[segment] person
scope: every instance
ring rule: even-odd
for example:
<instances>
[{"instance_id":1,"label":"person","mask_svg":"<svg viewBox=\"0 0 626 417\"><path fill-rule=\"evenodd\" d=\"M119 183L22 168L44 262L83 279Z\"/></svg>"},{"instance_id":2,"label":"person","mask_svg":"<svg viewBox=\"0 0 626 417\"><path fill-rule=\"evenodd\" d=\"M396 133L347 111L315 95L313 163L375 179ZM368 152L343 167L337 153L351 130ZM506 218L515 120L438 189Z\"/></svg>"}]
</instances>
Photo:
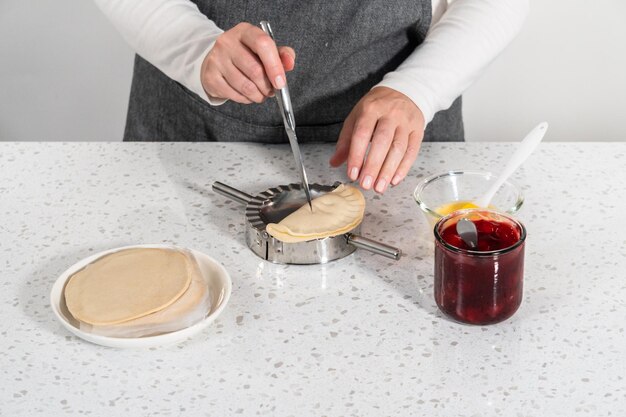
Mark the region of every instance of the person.
<instances>
[{"instance_id":1,"label":"person","mask_svg":"<svg viewBox=\"0 0 626 417\"><path fill-rule=\"evenodd\" d=\"M332 2L280 0L269 2L246 0L94 0L136 52L124 141L248 141L264 143L284 143L287 139L276 104L267 102L276 89L285 86L288 73L299 142L336 142L336 151L329 161L332 166L347 165L347 176L366 190L373 189L379 194L403 181L417 157L422 141L463 141L464 135L460 96L519 31L528 11L528 0L336 0ZM262 19L270 22L276 37L276 43L257 26Z\"/></svg>"}]
</instances>

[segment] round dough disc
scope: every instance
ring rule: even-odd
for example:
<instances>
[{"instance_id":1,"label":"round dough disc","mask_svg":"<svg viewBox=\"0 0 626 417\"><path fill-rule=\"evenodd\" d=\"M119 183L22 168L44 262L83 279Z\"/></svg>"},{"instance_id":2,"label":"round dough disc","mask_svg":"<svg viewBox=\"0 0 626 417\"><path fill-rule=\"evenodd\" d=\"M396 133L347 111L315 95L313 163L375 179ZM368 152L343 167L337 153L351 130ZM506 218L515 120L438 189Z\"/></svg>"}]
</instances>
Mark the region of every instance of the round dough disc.
<instances>
[{"instance_id":1,"label":"round dough disc","mask_svg":"<svg viewBox=\"0 0 626 417\"><path fill-rule=\"evenodd\" d=\"M198 314L199 307L204 306L204 316L209 313L210 305L209 292L206 280L203 276L193 256L187 256L193 266L191 281L189 287L181 296L170 305L163 309L147 315L120 323L111 325L91 325L89 331L96 334L115 337L138 337L134 334L155 334L179 330L189 325L192 318L203 317Z\"/></svg>"},{"instance_id":2,"label":"round dough disc","mask_svg":"<svg viewBox=\"0 0 626 417\"><path fill-rule=\"evenodd\" d=\"M140 248L124 250L102 257L71 276L65 288L65 300L69 311L77 320L94 325L115 324L141 317L167 307L179 298L189 288L192 272L192 265L185 254L177 250Z\"/></svg>"}]
</instances>

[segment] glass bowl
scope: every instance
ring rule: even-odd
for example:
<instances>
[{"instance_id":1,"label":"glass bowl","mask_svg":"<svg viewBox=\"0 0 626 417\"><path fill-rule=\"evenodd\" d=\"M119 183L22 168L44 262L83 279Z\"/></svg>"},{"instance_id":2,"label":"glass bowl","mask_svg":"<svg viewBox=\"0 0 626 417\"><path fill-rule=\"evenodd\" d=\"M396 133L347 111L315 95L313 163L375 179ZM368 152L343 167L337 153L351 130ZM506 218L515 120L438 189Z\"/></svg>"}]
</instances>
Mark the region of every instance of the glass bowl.
<instances>
[{"instance_id":1,"label":"glass bowl","mask_svg":"<svg viewBox=\"0 0 626 417\"><path fill-rule=\"evenodd\" d=\"M416 186L413 197L431 225L435 224L440 218L454 210L449 210L454 203L469 202L476 200L489 189L492 183L497 180L497 176L489 172L467 171L450 171L426 177ZM520 187L508 179L500 188L493 198L490 204L491 209L512 215L519 211L524 201ZM445 212L446 206L449 211ZM469 207L458 207L458 209Z\"/></svg>"}]
</instances>

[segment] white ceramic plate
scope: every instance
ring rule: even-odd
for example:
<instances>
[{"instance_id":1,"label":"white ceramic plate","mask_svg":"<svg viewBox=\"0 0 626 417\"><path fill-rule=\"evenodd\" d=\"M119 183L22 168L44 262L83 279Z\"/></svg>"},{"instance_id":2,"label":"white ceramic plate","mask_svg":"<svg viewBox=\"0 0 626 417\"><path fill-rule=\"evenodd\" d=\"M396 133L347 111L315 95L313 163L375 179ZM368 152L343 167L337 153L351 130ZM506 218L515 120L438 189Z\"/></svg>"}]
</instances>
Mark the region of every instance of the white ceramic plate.
<instances>
[{"instance_id":1,"label":"white ceramic plate","mask_svg":"<svg viewBox=\"0 0 626 417\"><path fill-rule=\"evenodd\" d=\"M200 268L208 280L209 291L211 296L211 310L204 320L182 330L159 335L136 338L118 338L92 334L81 331L76 320L71 315L65 306L64 289L66 282L70 276L90 263L103 256L123 249L140 248L147 248L186 249L167 245L136 245L111 249L90 256L78 262L65 271L56 281L51 290L51 304L54 314L64 327L77 336L92 343L115 348L145 348L177 343L186 339L200 332L216 319L225 307L231 295L232 284L229 274L221 264L206 254L194 250L188 249L195 257Z\"/></svg>"}]
</instances>

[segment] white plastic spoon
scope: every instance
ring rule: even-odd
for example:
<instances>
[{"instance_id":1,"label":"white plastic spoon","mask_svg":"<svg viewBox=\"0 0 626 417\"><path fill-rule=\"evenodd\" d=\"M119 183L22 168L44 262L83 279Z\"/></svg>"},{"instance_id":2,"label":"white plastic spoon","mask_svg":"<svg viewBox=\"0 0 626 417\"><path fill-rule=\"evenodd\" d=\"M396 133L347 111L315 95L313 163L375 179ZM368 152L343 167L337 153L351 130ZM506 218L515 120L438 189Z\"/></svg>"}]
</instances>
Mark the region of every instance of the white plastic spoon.
<instances>
[{"instance_id":1,"label":"white plastic spoon","mask_svg":"<svg viewBox=\"0 0 626 417\"><path fill-rule=\"evenodd\" d=\"M534 128L520 143L517 149L511 157L497 179L483 196L472 203L479 207L488 207L492 199L498 190L509 177L532 153L536 148L543 138L548 128L548 122L543 122Z\"/></svg>"}]
</instances>

